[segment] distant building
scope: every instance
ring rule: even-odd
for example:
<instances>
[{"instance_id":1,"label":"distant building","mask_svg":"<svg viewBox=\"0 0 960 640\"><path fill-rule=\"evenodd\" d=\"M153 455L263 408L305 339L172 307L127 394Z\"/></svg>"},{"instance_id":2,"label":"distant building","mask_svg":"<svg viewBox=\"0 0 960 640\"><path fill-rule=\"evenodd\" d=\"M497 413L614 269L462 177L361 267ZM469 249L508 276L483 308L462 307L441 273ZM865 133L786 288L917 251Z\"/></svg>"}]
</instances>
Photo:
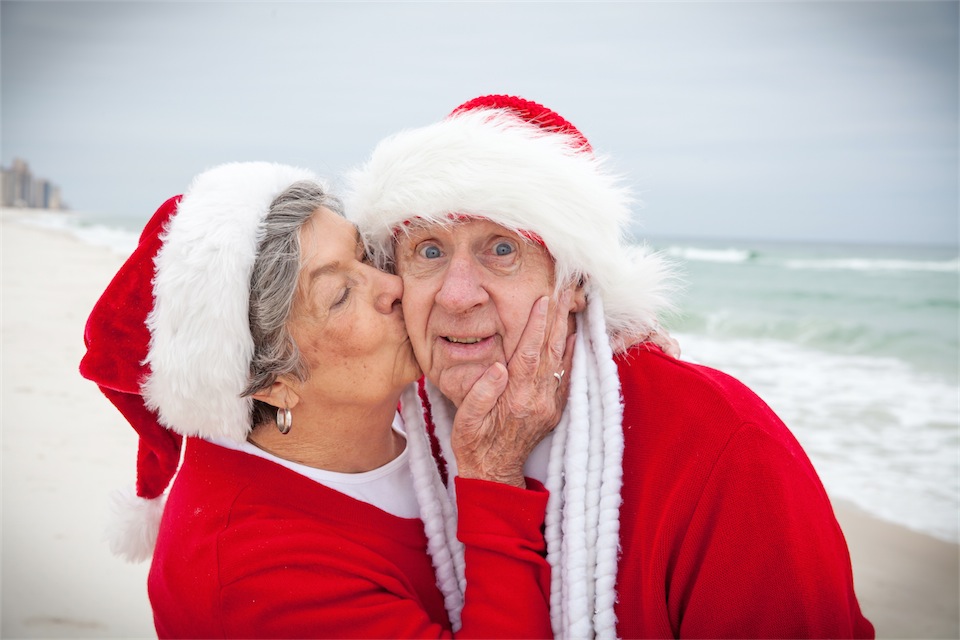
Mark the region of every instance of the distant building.
<instances>
[{"instance_id":1,"label":"distant building","mask_svg":"<svg viewBox=\"0 0 960 640\"><path fill-rule=\"evenodd\" d=\"M10 167L0 167L0 177L2 177L2 187L0 191L2 195L2 207L20 207L59 210L66 209L61 197L60 188L46 179L33 177L28 165L23 159L15 158Z\"/></svg>"}]
</instances>

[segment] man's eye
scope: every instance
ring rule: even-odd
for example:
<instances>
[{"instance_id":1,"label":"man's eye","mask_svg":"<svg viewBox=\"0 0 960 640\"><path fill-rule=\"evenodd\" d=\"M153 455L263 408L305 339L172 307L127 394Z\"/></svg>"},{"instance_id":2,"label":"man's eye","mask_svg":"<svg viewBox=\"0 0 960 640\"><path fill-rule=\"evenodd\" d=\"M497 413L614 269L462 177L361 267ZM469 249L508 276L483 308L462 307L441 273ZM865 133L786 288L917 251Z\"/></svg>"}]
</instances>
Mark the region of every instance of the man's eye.
<instances>
[{"instance_id":1,"label":"man's eye","mask_svg":"<svg viewBox=\"0 0 960 640\"><path fill-rule=\"evenodd\" d=\"M422 257L429 259L435 259L441 257L442 254L439 248L435 245L425 245L420 248L419 252Z\"/></svg>"},{"instance_id":2,"label":"man's eye","mask_svg":"<svg viewBox=\"0 0 960 640\"><path fill-rule=\"evenodd\" d=\"M505 256L510 254L514 252L514 248L513 245L507 242L500 242L495 245L494 250L495 254L499 256Z\"/></svg>"}]
</instances>

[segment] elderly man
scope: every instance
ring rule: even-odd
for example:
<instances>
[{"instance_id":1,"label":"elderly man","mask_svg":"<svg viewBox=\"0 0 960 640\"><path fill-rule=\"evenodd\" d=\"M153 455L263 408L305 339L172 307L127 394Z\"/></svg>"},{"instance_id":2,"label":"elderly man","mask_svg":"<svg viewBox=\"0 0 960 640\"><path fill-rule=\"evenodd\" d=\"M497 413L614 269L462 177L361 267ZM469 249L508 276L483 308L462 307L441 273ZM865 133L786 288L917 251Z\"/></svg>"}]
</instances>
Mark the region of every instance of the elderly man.
<instances>
[{"instance_id":1,"label":"elderly man","mask_svg":"<svg viewBox=\"0 0 960 640\"><path fill-rule=\"evenodd\" d=\"M532 308L548 295L570 310L568 349L574 349L571 369L539 372L565 405L557 429L535 448L519 473L539 480L550 490L545 535L552 572L551 618L557 637L873 637L873 627L862 615L854 592L849 553L825 491L801 446L773 412L743 384L715 370L676 360L642 339L656 326L657 314L669 304L669 275L656 258L624 243L624 232L630 216L628 195L607 172L583 135L561 116L533 102L507 96L487 96L465 103L440 123L400 133L380 143L368 163L354 174L351 210L380 264L393 266L404 281L403 309L411 342L425 375L424 410L436 431L439 461L449 480L459 472L451 452L453 409L490 371L510 366ZM499 401L504 412L522 415L551 409L521 406L508 387ZM437 508L449 522L450 502Z\"/></svg>"}]
</instances>

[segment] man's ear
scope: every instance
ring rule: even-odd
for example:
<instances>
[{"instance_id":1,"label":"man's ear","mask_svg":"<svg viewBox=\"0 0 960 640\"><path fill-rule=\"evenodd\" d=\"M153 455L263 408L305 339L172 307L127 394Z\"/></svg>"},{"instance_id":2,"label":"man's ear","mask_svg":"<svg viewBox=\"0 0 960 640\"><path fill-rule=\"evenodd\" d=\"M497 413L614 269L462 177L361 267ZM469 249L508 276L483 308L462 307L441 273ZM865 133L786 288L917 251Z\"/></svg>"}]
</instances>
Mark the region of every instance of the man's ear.
<instances>
[{"instance_id":1,"label":"man's ear","mask_svg":"<svg viewBox=\"0 0 960 640\"><path fill-rule=\"evenodd\" d=\"M295 407L299 401L299 395L289 381L283 379L279 379L267 388L252 394L253 398L278 408L291 409Z\"/></svg>"}]
</instances>

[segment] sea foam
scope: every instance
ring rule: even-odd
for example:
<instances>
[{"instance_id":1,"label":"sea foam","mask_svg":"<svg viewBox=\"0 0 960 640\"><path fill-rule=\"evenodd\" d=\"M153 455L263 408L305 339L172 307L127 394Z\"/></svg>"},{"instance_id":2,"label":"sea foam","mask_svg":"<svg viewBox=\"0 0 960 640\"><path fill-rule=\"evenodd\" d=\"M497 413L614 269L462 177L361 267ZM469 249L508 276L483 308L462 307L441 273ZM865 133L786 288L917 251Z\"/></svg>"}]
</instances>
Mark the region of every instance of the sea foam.
<instances>
[{"instance_id":1,"label":"sea foam","mask_svg":"<svg viewBox=\"0 0 960 640\"><path fill-rule=\"evenodd\" d=\"M695 247L677 246L672 246L665 249L664 252L668 256L684 260L689 260L703 262L734 263L746 262L754 257L754 253L749 250L744 250L735 248L717 249L708 249Z\"/></svg>"},{"instance_id":2,"label":"sea foam","mask_svg":"<svg viewBox=\"0 0 960 640\"><path fill-rule=\"evenodd\" d=\"M960 419L960 389L894 358L825 353L787 342L765 339L717 339L695 334L677 334L685 358L722 370L744 382L773 408L805 448L830 495L851 501L872 514L949 541L957 542L960 511L960 461L957 454L960 441L957 426Z\"/></svg>"},{"instance_id":3,"label":"sea foam","mask_svg":"<svg viewBox=\"0 0 960 640\"><path fill-rule=\"evenodd\" d=\"M17 219L24 225L53 230L69 234L90 245L104 247L117 254L127 256L136 248L139 238L139 233L126 229L87 221L83 215L69 212L39 212Z\"/></svg>"},{"instance_id":4,"label":"sea foam","mask_svg":"<svg viewBox=\"0 0 960 640\"><path fill-rule=\"evenodd\" d=\"M921 271L944 272L957 272L960 268L960 258L955 258L951 260L937 261L866 259L862 258L846 258L844 259L809 259L785 260L784 267L791 269L875 271Z\"/></svg>"}]
</instances>

